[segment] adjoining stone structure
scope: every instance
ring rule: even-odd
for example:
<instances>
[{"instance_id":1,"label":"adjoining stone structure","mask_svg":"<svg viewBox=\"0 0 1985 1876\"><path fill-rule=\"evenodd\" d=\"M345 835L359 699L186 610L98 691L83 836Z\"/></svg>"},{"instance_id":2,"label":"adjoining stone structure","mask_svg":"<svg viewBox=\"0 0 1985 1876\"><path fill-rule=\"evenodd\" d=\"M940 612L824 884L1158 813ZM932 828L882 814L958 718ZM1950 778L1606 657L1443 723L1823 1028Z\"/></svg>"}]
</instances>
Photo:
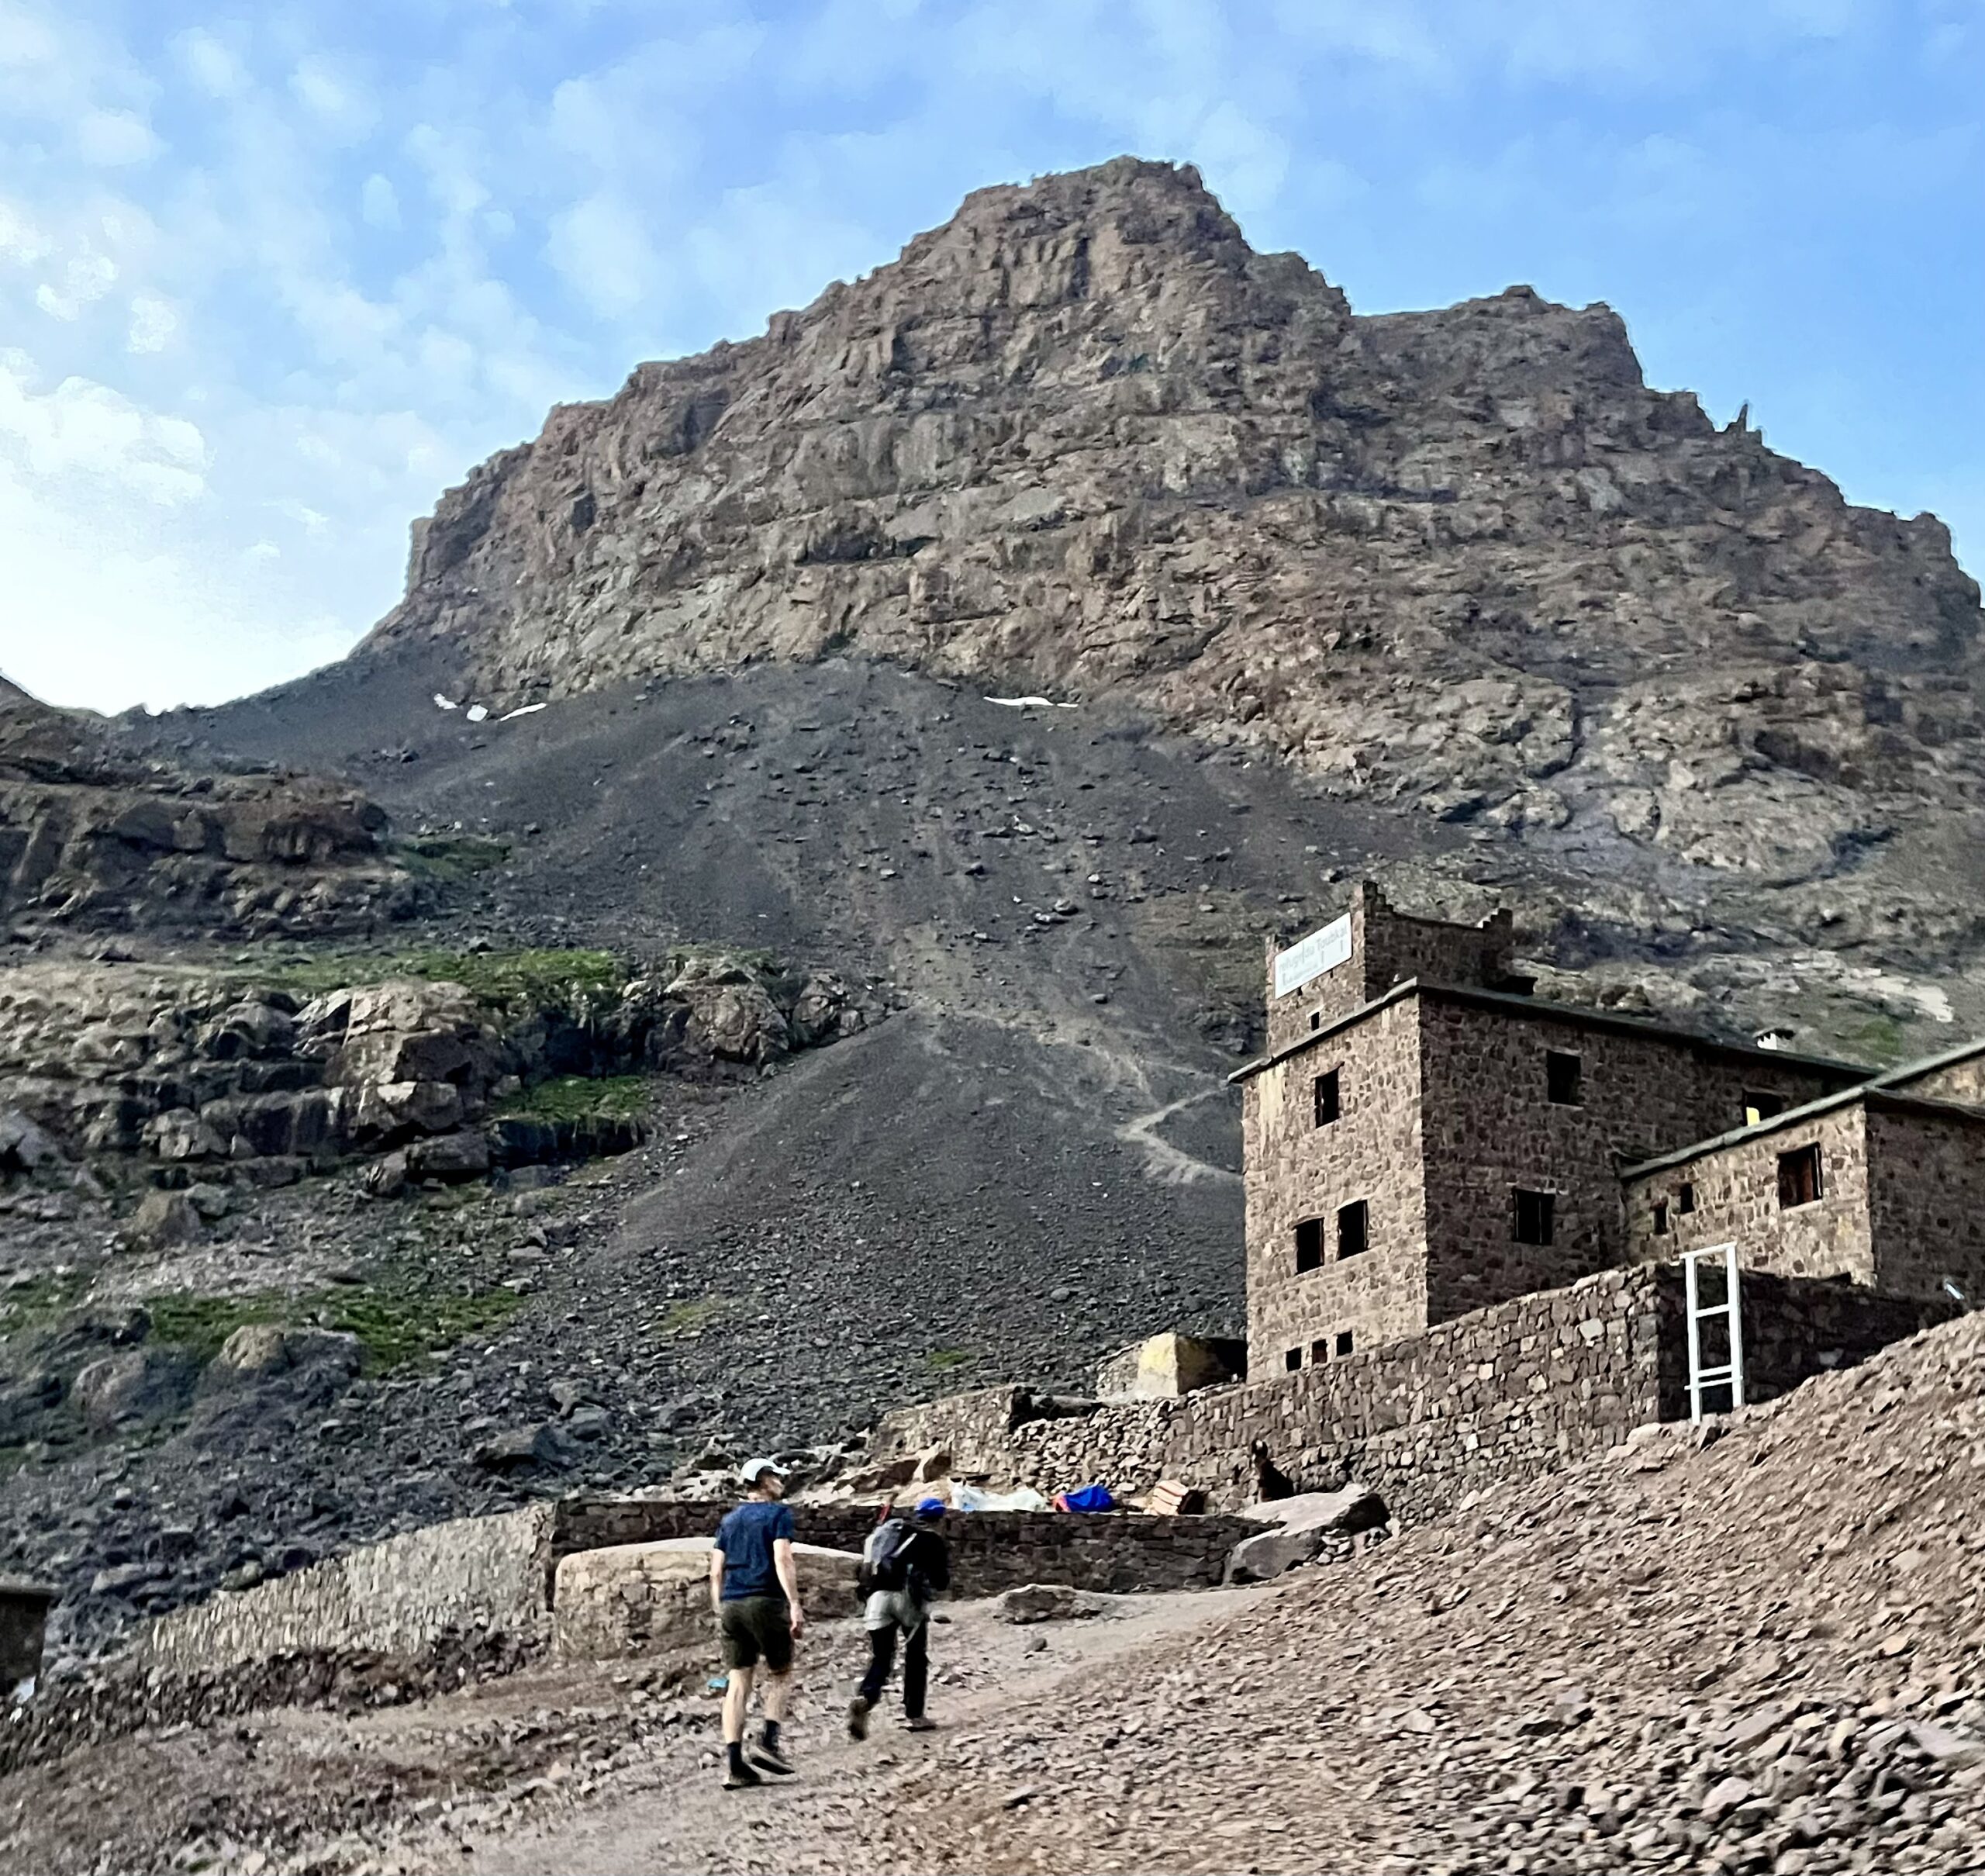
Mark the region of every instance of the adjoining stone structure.
<instances>
[{"instance_id":1,"label":"adjoining stone structure","mask_svg":"<svg viewBox=\"0 0 1985 1876\"><path fill-rule=\"evenodd\" d=\"M1506 921L1467 927L1400 918L1367 884L1343 919L1269 960L1269 1053L1236 1074L1243 1086L1251 1374L1258 1377L1336 1360L1511 1298L1673 1250L1679 1205L1656 1181L1706 1155L1704 1182L1731 1194L1708 1232L1738 1239L1741 1261L1793 1274L1843 1275L1897 1295L1936 1296L1948 1277L1969 1295L1985 1288L1985 1235L1976 1226L1976 1193L1985 1190L1985 1140L1966 1106L1985 1083L1984 1044L1882 1075L1845 1062L1729 1043L1607 1013L1513 994ZM1837 1171L1778 1194L1776 1158L1745 1142L1773 1132L1795 1111L1830 1137L1820 1152ZM1878 1213L1890 1246L1880 1262L1869 1247ZM1452 972L1454 980L1397 977L1407 968ZM1811 1220L1781 1224L1777 1214L1818 1204Z\"/></svg>"},{"instance_id":2,"label":"adjoining stone structure","mask_svg":"<svg viewBox=\"0 0 1985 1876\"><path fill-rule=\"evenodd\" d=\"M954 1470L1054 1491L1093 1480L1133 1494L1168 1479L1204 1491L1215 1507L1234 1508L1257 1496L1257 1445L1297 1490L1331 1489L1352 1478L1378 1492L1394 1517L1414 1521L1443 1514L1469 1492L1518 1483L1621 1444L1637 1425L1686 1415L1688 1373L1681 1271L1673 1263L1602 1272L1567 1287L1530 1294L1438 1325L1417 1336L1302 1371L1158 1401L1042 1402L1023 1388L985 1389L889 1415L877 1433L878 1457L940 1446L951 1454ZM1770 1400L1815 1373L1848 1365L1955 1313L1953 1304L1875 1296L1854 1285L1745 1272L1741 1277L1750 1399Z\"/></svg>"}]
</instances>

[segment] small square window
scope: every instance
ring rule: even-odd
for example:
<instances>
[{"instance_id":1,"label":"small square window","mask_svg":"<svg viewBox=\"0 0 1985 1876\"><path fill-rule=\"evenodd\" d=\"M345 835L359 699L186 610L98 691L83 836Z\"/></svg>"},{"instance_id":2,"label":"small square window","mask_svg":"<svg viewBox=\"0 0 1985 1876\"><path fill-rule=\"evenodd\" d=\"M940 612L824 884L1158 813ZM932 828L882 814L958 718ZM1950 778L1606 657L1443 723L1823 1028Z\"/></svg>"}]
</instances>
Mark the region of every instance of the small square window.
<instances>
[{"instance_id":1,"label":"small square window","mask_svg":"<svg viewBox=\"0 0 1985 1876\"><path fill-rule=\"evenodd\" d=\"M1327 1339L1319 1339L1313 1342L1310 1347L1310 1360L1313 1366L1324 1364L1328 1359L1328 1346Z\"/></svg>"},{"instance_id":2,"label":"small square window","mask_svg":"<svg viewBox=\"0 0 1985 1876\"><path fill-rule=\"evenodd\" d=\"M1786 1101L1782 1096L1769 1092L1746 1091L1743 1097L1745 1125L1755 1125L1776 1117L1786 1111Z\"/></svg>"},{"instance_id":3,"label":"small square window","mask_svg":"<svg viewBox=\"0 0 1985 1876\"><path fill-rule=\"evenodd\" d=\"M1547 1247L1553 1242L1555 1194L1517 1188L1514 1190L1514 1234L1516 1242Z\"/></svg>"},{"instance_id":4,"label":"small square window","mask_svg":"<svg viewBox=\"0 0 1985 1876\"><path fill-rule=\"evenodd\" d=\"M1369 1212L1367 1201L1359 1201L1343 1207L1338 1213L1338 1256L1340 1261L1362 1254L1367 1248L1369 1239Z\"/></svg>"},{"instance_id":5,"label":"small square window","mask_svg":"<svg viewBox=\"0 0 1985 1876\"><path fill-rule=\"evenodd\" d=\"M1346 1330L1337 1333L1335 1339L1335 1353L1339 1357L1351 1356L1354 1349L1354 1331Z\"/></svg>"},{"instance_id":6,"label":"small square window","mask_svg":"<svg viewBox=\"0 0 1985 1876\"><path fill-rule=\"evenodd\" d=\"M1693 1213L1696 1209L1696 1190L1692 1183L1683 1183L1678 1188L1676 1207L1678 1212L1686 1214Z\"/></svg>"},{"instance_id":7,"label":"small square window","mask_svg":"<svg viewBox=\"0 0 1985 1876\"><path fill-rule=\"evenodd\" d=\"M1546 1053L1547 1094L1550 1103L1574 1107L1582 1104L1582 1057L1576 1052L1552 1051Z\"/></svg>"},{"instance_id":8,"label":"small square window","mask_svg":"<svg viewBox=\"0 0 1985 1876\"><path fill-rule=\"evenodd\" d=\"M1816 1143L1778 1156L1778 1180L1780 1204L1785 1210L1816 1202L1823 1196L1822 1173L1820 1148Z\"/></svg>"},{"instance_id":9,"label":"small square window","mask_svg":"<svg viewBox=\"0 0 1985 1876\"><path fill-rule=\"evenodd\" d=\"M1303 1351L1299 1346L1286 1349L1285 1355L1285 1369L1288 1371L1293 1372L1300 1370L1303 1364Z\"/></svg>"},{"instance_id":10,"label":"small square window","mask_svg":"<svg viewBox=\"0 0 1985 1876\"><path fill-rule=\"evenodd\" d=\"M1319 1128L1334 1123L1340 1117L1340 1091L1339 1070L1333 1069L1315 1078L1314 1093L1314 1125Z\"/></svg>"},{"instance_id":11,"label":"small square window","mask_svg":"<svg viewBox=\"0 0 1985 1876\"><path fill-rule=\"evenodd\" d=\"M1296 1271L1301 1273L1320 1269L1324 1262L1323 1221L1320 1218L1299 1221L1295 1228Z\"/></svg>"},{"instance_id":12,"label":"small square window","mask_svg":"<svg viewBox=\"0 0 1985 1876\"><path fill-rule=\"evenodd\" d=\"M1669 1231L1669 1203L1665 1199L1655 1201L1652 1209L1652 1228L1655 1235L1667 1235Z\"/></svg>"}]
</instances>

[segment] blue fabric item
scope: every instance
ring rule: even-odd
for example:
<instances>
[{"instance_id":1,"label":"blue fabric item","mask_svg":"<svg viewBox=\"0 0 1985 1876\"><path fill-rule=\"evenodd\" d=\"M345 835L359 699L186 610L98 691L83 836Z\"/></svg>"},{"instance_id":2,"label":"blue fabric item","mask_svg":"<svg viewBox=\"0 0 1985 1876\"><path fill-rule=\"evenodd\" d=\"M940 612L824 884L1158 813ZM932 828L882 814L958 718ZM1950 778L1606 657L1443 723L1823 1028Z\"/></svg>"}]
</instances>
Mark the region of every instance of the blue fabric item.
<instances>
[{"instance_id":1,"label":"blue fabric item","mask_svg":"<svg viewBox=\"0 0 1985 1876\"><path fill-rule=\"evenodd\" d=\"M1063 1494L1066 1507L1070 1512L1090 1513L1106 1512L1113 1507L1113 1498L1106 1487L1099 1484L1092 1484Z\"/></svg>"},{"instance_id":2,"label":"blue fabric item","mask_svg":"<svg viewBox=\"0 0 1985 1876\"><path fill-rule=\"evenodd\" d=\"M725 1559L720 1599L727 1601L755 1596L785 1597L775 1567L773 1546L778 1539L793 1539L794 1522L791 1511L784 1503L760 1500L742 1504L727 1515L720 1525L713 1542Z\"/></svg>"},{"instance_id":3,"label":"blue fabric item","mask_svg":"<svg viewBox=\"0 0 1985 1876\"><path fill-rule=\"evenodd\" d=\"M917 1517L929 1518L940 1518L943 1515L947 1508L944 1501L935 1497L930 1497L920 1501L916 1507Z\"/></svg>"}]
</instances>

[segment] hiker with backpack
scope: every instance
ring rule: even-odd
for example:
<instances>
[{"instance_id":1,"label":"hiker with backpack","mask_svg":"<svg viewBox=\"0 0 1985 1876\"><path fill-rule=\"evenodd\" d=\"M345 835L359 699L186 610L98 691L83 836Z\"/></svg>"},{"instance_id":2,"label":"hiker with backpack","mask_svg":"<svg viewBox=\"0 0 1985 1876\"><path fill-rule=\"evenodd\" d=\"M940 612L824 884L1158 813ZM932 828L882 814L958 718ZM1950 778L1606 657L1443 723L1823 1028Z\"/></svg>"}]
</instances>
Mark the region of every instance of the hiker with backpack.
<instances>
[{"instance_id":1,"label":"hiker with backpack","mask_svg":"<svg viewBox=\"0 0 1985 1876\"><path fill-rule=\"evenodd\" d=\"M722 1715L726 1753L725 1789L760 1786L764 1771L789 1776L795 1769L782 1755L780 1736L790 1689L794 1644L806 1627L793 1552L794 1522L791 1509L783 1504L785 1474L772 1459L751 1460L741 1474L754 1495L723 1517L715 1536L709 1567L710 1599L721 1630L727 1681ZM746 1718L756 1669L761 1660L765 1667L764 1721L760 1736L747 1753L744 1742Z\"/></svg>"},{"instance_id":2,"label":"hiker with backpack","mask_svg":"<svg viewBox=\"0 0 1985 1876\"><path fill-rule=\"evenodd\" d=\"M858 1583L866 1597L864 1618L871 1650L871 1660L848 1709L848 1730L854 1740L866 1738L869 1714L878 1704L895 1661L899 1634L904 1638L903 1687L904 1723L910 1731L930 1730L934 1724L924 1714L928 1670L928 1619L933 1598L950 1588L949 1547L937 1529L946 1508L943 1501L933 1496L918 1503L913 1521L894 1515L889 1506L865 1546Z\"/></svg>"}]
</instances>

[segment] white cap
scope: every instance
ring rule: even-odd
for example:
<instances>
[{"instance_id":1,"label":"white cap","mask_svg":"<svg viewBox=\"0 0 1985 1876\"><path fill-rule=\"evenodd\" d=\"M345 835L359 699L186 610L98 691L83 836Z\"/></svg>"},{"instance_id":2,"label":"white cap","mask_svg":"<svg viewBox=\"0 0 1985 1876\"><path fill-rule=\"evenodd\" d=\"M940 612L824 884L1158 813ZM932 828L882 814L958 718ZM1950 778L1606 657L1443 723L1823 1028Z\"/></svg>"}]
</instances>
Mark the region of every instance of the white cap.
<instances>
[{"instance_id":1,"label":"white cap","mask_svg":"<svg viewBox=\"0 0 1985 1876\"><path fill-rule=\"evenodd\" d=\"M774 1473L782 1479L787 1476L786 1470L768 1456L752 1460L740 1469L740 1477L748 1485L755 1487L761 1476L768 1470Z\"/></svg>"}]
</instances>

